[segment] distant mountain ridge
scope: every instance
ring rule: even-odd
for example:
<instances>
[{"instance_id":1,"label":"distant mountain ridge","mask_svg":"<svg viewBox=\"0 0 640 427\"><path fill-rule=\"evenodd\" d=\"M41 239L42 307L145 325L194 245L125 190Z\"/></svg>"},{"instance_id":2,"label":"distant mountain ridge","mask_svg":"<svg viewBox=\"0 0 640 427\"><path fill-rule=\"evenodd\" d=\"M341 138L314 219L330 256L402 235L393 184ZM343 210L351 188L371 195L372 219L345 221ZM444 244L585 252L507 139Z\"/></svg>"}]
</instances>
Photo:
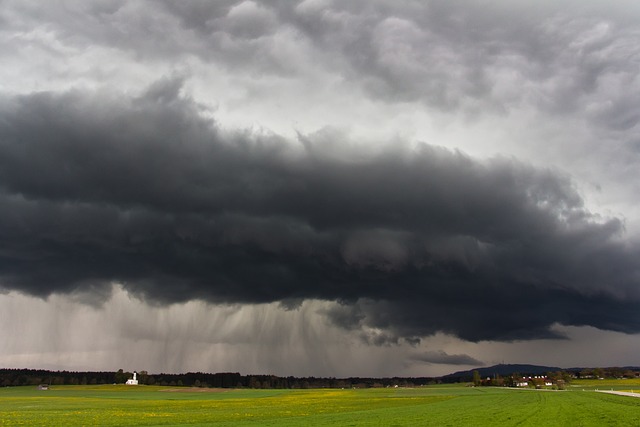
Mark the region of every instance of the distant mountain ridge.
<instances>
[{"instance_id":1,"label":"distant mountain ridge","mask_svg":"<svg viewBox=\"0 0 640 427\"><path fill-rule=\"evenodd\" d=\"M499 364L488 367L484 367L463 371L455 372L441 377L443 381L452 382L463 380L469 381L473 376L473 371L478 371L481 377L491 377L498 375L505 377L517 373L521 375L543 375L549 372L554 372L564 370L561 368L557 367L523 364Z\"/></svg>"}]
</instances>

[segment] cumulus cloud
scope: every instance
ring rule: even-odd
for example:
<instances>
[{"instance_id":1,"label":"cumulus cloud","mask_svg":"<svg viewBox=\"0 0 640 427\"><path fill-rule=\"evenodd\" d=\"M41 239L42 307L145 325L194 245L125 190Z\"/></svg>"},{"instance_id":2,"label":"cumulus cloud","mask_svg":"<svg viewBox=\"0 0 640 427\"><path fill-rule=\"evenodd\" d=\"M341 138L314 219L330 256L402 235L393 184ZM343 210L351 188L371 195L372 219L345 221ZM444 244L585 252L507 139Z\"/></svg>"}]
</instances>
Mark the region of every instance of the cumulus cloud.
<instances>
[{"instance_id":1,"label":"cumulus cloud","mask_svg":"<svg viewBox=\"0 0 640 427\"><path fill-rule=\"evenodd\" d=\"M181 88L181 80L166 77L135 96L76 91L3 97L0 106L0 195L2 202L0 273L3 287L42 296L105 287L116 281L135 294L164 304L199 299L212 302L255 303L317 299L341 302L342 306L325 313L340 326L381 331L372 342L412 339L442 331L473 341L527 339L554 336L550 324L585 325L625 332L639 332L636 247L622 243L623 224L619 219L601 217L588 211L570 178L554 170L535 168L510 158L474 159L461 152L425 144L395 144L368 156L316 155L314 134L302 135L296 142L272 133L222 130ZM349 137L338 132L336 146Z\"/></svg>"},{"instance_id":2,"label":"cumulus cloud","mask_svg":"<svg viewBox=\"0 0 640 427\"><path fill-rule=\"evenodd\" d=\"M624 2L614 9L605 3L591 2L585 6L583 2L538 2L534 5L468 1L455 3L431 1L420 4L410 1L399 1L390 6L386 1L318 2L314 1L261 3L251 1L191 2L134 2L70 2L65 10L53 4L35 6L27 2L11 2L2 16L12 34L12 43L35 50L39 55L76 56L86 47L119 50L121 59L157 62L184 61L191 58L256 79L267 75L301 78L311 84L314 74L322 72L361 88L366 95L387 103L418 102L426 107L449 112L461 110L473 114L497 113L506 114L521 108L534 108L546 115L587 113L606 127L614 129L633 127L638 123L638 112L631 100L640 88L635 59L639 53L636 9L632 2ZM7 53L16 49L7 44ZM47 28L32 29L43 23Z\"/></svg>"}]
</instances>

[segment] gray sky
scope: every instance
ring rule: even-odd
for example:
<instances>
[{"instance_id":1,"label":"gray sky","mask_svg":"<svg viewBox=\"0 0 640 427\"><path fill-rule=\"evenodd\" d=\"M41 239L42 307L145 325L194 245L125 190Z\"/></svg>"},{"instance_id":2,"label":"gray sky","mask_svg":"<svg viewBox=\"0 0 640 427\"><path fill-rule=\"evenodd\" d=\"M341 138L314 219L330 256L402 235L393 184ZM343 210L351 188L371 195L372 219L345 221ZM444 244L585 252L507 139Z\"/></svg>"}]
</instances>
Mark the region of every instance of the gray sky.
<instances>
[{"instance_id":1,"label":"gray sky","mask_svg":"<svg viewBox=\"0 0 640 427\"><path fill-rule=\"evenodd\" d=\"M640 191L640 7L633 2L326 1L322 0L257 2L99 1L0 1L0 322L6 338L0 342L0 366L84 370L123 369L174 372L197 371L343 376L437 375L493 363L534 363L558 366L637 365L640 346L640 210L635 202Z\"/></svg>"}]
</instances>

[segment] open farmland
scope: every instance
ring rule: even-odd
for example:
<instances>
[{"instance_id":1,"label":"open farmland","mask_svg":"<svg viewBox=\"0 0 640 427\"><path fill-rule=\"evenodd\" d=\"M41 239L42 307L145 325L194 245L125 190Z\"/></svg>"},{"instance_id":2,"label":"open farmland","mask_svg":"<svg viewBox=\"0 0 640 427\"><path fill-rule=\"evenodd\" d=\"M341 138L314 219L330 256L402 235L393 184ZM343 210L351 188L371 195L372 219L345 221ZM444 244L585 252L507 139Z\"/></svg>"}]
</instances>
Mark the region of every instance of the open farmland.
<instances>
[{"instance_id":1,"label":"open farmland","mask_svg":"<svg viewBox=\"0 0 640 427\"><path fill-rule=\"evenodd\" d=\"M540 425L589 426L614 425L623 426L640 425L640 399L599 393L594 388L625 390L640 389L640 383L629 380L620 384L605 382L583 384L577 383L567 391L519 390L487 387L473 388L462 385L425 387L410 389L399 388L344 390L335 389L297 390L242 390L220 389L203 392L199 390L144 386L60 386L41 392L34 387L0 388L0 425L218 425L222 426L241 425L330 425L339 426L402 425L436 425L440 426L477 425Z\"/></svg>"}]
</instances>

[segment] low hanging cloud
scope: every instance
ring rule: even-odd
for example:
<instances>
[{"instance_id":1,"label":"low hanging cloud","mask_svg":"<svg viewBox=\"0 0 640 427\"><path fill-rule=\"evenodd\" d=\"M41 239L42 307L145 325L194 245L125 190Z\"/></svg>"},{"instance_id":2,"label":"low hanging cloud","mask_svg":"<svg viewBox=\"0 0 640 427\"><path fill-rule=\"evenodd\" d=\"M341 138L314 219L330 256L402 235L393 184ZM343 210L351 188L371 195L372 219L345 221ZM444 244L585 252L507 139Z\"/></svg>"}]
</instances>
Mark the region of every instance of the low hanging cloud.
<instances>
[{"instance_id":1,"label":"low hanging cloud","mask_svg":"<svg viewBox=\"0 0 640 427\"><path fill-rule=\"evenodd\" d=\"M412 358L414 361L432 364L462 365L471 365L480 366L484 363L466 354L448 354L442 350L436 350L434 351L429 351L416 355Z\"/></svg>"},{"instance_id":2,"label":"low hanging cloud","mask_svg":"<svg viewBox=\"0 0 640 427\"><path fill-rule=\"evenodd\" d=\"M130 292L155 303L167 304L198 299L216 303L284 303L313 299L341 302L325 313L335 324L378 336L372 342L410 341L442 331L471 341L528 339L558 337L549 327L555 323L588 326L631 333L640 332L637 245L625 241L623 221L589 213L570 178L555 170L535 168L511 158L474 159L460 152L422 143L387 145L354 156L348 136L335 131L301 135L294 141L266 132L223 130L196 101L182 94L180 79L161 79L136 97L78 90L2 97L0 103L0 286L43 297L56 293L99 293L118 282Z\"/></svg>"}]
</instances>

